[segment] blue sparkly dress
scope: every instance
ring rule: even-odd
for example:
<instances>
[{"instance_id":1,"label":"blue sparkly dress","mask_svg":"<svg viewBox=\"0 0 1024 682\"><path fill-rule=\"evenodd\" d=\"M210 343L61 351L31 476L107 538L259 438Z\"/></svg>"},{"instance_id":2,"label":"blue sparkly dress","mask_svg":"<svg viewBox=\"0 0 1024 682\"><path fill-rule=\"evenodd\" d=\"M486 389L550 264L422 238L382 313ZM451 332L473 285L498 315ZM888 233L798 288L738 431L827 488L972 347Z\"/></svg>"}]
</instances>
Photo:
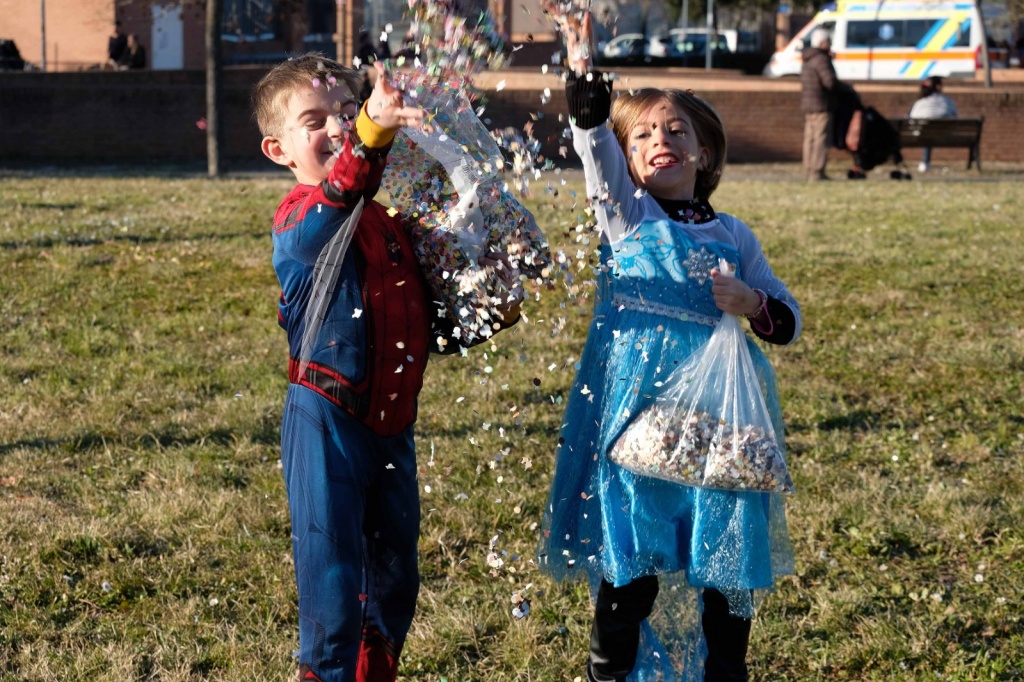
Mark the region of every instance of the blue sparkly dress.
<instances>
[{"instance_id":1,"label":"blue sparkly dress","mask_svg":"<svg viewBox=\"0 0 1024 682\"><path fill-rule=\"evenodd\" d=\"M785 523L784 499L781 495L693 488L633 473L610 462L607 452L632 419L655 400L659 383L709 338L721 314L712 297L710 271L723 258L736 267L736 277L787 304L794 312L798 337L801 317L797 302L767 264L756 237L743 222L725 214L669 217L653 198L638 191L630 179L621 150L611 131L603 126L588 130L573 128L575 149L585 164L588 196L602 198L595 208L602 237L594 313L565 414L553 482L545 512L540 558L544 570L557 578L585 574L594 589L602 578L619 587L643 576L658 575L661 586L653 615L642 626L639 658L630 680L703 680L704 647L699 588L713 587L727 597L732 614L751 618L759 592L771 589L779 575L793 572L793 557ZM759 346L747 339L780 444L784 430L773 370Z\"/></svg>"}]
</instances>

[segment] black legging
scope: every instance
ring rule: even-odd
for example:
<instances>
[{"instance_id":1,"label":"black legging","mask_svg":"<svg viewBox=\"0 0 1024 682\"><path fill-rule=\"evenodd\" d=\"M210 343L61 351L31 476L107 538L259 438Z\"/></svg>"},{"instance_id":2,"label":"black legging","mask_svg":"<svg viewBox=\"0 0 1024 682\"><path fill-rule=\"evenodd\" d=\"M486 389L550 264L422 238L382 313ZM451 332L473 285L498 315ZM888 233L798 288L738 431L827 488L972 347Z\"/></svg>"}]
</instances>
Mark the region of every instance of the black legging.
<instances>
[{"instance_id":1,"label":"black legging","mask_svg":"<svg viewBox=\"0 0 1024 682\"><path fill-rule=\"evenodd\" d=\"M640 625L650 614L659 590L658 579L649 575L617 588L603 579L598 591L590 644L590 658L587 668L588 682L623 682L635 666L639 643ZM703 591L704 610L702 616L702 624L709 654L705 660L705 682L746 682L748 678L746 659L751 620L730 615L726 598L717 590L706 587Z\"/></svg>"},{"instance_id":2,"label":"black legging","mask_svg":"<svg viewBox=\"0 0 1024 682\"><path fill-rule=\"evenodd\" d=\"M704 682L746 682L749 678L746 661L751 625L751 620L731 615L726 597L719 591L709 588L704 588L703 593L704 610L702 616L702 624L709 654L705 660Z\"/></svg>"}]
</instances>

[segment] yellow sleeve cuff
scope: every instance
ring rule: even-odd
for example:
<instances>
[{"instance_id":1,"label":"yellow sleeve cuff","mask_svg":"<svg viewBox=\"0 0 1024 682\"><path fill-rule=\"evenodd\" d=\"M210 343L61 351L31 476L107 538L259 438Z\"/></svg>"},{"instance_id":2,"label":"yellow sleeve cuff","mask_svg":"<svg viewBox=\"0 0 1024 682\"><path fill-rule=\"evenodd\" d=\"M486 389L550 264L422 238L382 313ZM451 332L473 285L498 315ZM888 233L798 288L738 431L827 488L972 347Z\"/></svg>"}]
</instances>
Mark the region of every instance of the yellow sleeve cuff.
<instances>
[{"instance_id":1,"label":"yellow sleeve cuff","mask_svg":"<svg viewBox=\"0 0 1024 682\"><path fill-rule=\"evenodd\" d=\"M364 104L355 122L356 132L359 138L364 145L370 148L383 148L392 142L396 134L397 130L384 128L373 121L367 112L366 104Z\"/></svg>"}]
</instances>

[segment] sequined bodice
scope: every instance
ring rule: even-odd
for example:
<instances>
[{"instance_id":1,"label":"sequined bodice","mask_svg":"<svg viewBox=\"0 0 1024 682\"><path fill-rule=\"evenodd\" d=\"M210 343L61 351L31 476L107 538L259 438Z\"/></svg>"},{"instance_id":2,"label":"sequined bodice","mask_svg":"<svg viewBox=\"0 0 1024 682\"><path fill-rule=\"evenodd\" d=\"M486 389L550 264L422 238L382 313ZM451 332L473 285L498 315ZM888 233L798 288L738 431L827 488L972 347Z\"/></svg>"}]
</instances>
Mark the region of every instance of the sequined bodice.
<instances>
[{"instance_id":1,"label":"sequined bodice","mask_svg":"<svg viewBox=\"0 0 1024 682\"><path fill-rule=\"evenodd\" d=\"M722 315L712 298L710 270L719 267L719 261L722 257L736 269L736 276L740 276L738 254L733 246L717 242L699 243L691 237L686 226L667 221L656 221L642 224L632 235L616 244L602 246L602 261L610 266L606 291L602 293L607 301L635 300L655 311L659 307L688 311L710 319L712 323Z\"/></svg>"}]
</instances>

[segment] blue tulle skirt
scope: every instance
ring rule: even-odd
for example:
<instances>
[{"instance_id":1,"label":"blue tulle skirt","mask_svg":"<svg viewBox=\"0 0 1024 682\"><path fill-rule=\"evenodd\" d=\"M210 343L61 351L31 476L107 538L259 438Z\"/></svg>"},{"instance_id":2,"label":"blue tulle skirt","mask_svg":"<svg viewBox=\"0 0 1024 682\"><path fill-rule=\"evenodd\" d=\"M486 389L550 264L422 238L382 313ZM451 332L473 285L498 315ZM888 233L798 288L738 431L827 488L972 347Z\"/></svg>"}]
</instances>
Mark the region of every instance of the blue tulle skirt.
<instances>
[{"instance_id":1,"label":"blue tulle skirt","mask_svg":"<svg viewBox=\"0 0 1024 682\"><path fill-rule=\"evenodd\" d=\"M709 283L675 278L660 301L650 280L659 276L657 271L645 279L643 296L637 296L635 284L611 268L599 278L595 314L567 404L551 491L546 507L539 559L544 570L558 579L574 576L586 577L594 588L602 578L619 587L645 575L658 575L661 586L654 613L643 626L640 657L630 680L702 680L703 640L700 625L700 588L713 587L727 596L732 614L752 618L759 594L772 588L779 576L793 571L793 555L786 528L784 498L776 494L728 491L690 487L630 472L610 461L606 454L633 417L653 402L661 385L675 368L709 339L720 312L714 306ZM780 405L773 370L760 348L750 339L748 344L780 446L784 446ZM715 245L716 255L737 257L725 246ZM683 301L688 312L681 313L673 304ZM692 289L679 294L680 286Z\"/></svg>"}]
</instances>

